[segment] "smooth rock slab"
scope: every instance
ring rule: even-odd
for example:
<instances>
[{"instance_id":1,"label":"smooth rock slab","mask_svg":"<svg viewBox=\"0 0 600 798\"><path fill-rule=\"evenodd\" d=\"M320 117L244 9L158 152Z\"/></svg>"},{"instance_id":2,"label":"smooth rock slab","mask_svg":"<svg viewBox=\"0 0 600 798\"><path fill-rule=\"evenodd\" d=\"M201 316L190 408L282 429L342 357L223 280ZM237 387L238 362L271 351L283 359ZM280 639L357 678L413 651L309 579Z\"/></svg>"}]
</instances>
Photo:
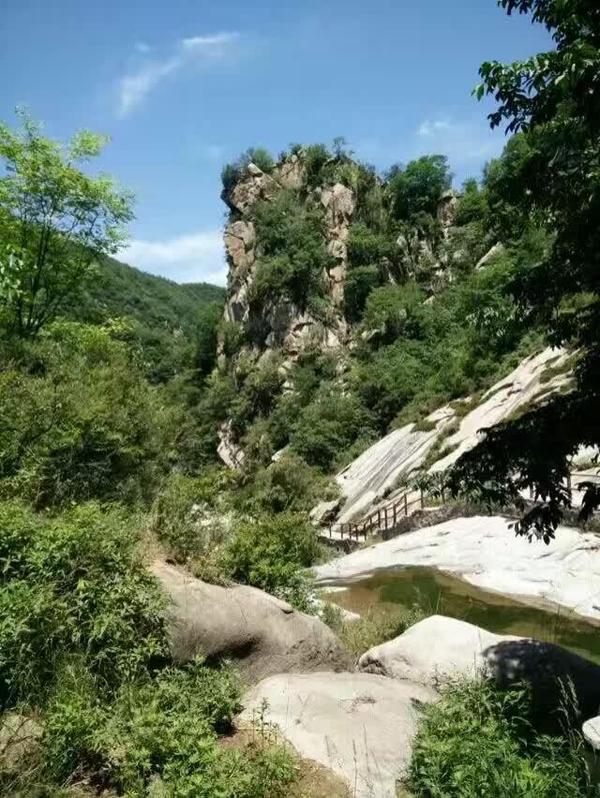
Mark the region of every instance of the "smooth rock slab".
<instances>
[{"instance_id":1,"label":"smooth rock slab","mask_svg":"<svg viewBox=\"0 0 600 798\"><path fill-rule=\"evenodd\" d=\"M432 689L406 681L397 681L373 674L320 672L322 673L278 675L263 680L244 697L241 720L248 722L261 717L277 726L283 735L302 757L312 759L328 768L345 780L355 798L395 798L396 782L401 778L410 759L412 740L416 731L420 704L436 700L438 694Z\"/></svg>"},{"instance_id":2,"label":"smooth rock slab","mask_svg":"<svg viewBox=\"0 0 600 798\"><path fill-rule=\"evenodd\" d=\"M581 616L600 621L600 536L568 527L558 527L555 539L548 545L538 541L530 543L524 537L516 537L510 519L498 516L476 516L469 518L458 518L411 532L333 560L314 569L319 585L347 583L381 569L408 566L430 567L456 576L475 586L543 607L560 605Z\"/></svg>"},{"instance_id":3,"label":"smooth rock slab","mask_svg":"<svg viewBox=\"0 0 600 798\"><path fill-rule=\"evenodd\" d=\"M583 723L582 732L585 739L595 751L600 751L600 716L596 716Z\"/></svg>"},{"instance_id":4,"label":"smooth rock slab","mask_svg":"<svg viewBox=\"0 0 600 798\"><path fill-rule=\"evenodd\" d=\"M254 682L270 674L300 671L348 669L351 665L350 658L328 626L319 619L294 610L290 605L256 588L239 585L227 588L206 583L164 562L155 562L150 569L171 599L167 612L167 629L172 656L177 661L188 661L198 655L213 659L231 659L235 661L247 682Z\"/></svg>"},{"instance_id":5,"label":"smooth rock slab","mask_svg":"<svg viewBox=\"0 0 600 798\"><path fill-rule=\"evenodd\" d=\"M433 615L415 624L398 637L370 649L360 657L358 664L359 670L378 674L392 678L412 681L429 686L437 686L459 678L473 678L490 674L490 665L485 653L502 642L522 639L517 637L494 634L475 625L456 619L439 615Z\"/></svg>"}]
</instances>

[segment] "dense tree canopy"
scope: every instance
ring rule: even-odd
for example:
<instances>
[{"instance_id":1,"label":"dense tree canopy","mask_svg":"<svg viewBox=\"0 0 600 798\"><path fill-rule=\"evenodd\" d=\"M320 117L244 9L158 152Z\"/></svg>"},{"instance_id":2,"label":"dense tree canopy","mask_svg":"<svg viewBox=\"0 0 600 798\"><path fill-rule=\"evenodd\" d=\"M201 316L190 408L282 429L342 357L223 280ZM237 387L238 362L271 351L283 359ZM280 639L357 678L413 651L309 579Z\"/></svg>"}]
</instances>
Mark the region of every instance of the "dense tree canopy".
<instances>
[{"instance_id":1,"label":"dense tree canopy","mask_svg":"<svg viewBox=\"0 0 600 798\"><path fill-rule=\"evenodd\" d=\"M516 531L550 538L571 498L565 484L570 459L581 445L599 445L600 437L600 6L591 0L501 0L507 12L529 13L552 32L557 49L512 64L486 63L481 66L482 85L477 88L478 95L492 94L499 105L489 118L493 127L506 122L508 131L521 131L510 144L510 171L495 169L490 172L497 186L504 183L510 191L510 202L519 219L534 218L552 230L553 241L539 261L519 271L513 288L524 314L545 324L549 344L568 345L579 352L575 389L567 395L556 397L517 420L491 430L479 447L461 459L451 478L452 489L474 492L492 500L519 502L522 490L532 488L545 503L525 514ZM582 511L585 518L600 502L600 493L590 484Z\"/></svg>"},{"instance_id":2,"label":"dense tree canopy","mask_svg":"<svg viewBox=\"0 0 600 798\"><path fill-rule=\"evenodd\" d=\"M81 284L92 263L101 254L114 252L123 238L124 226L132 217L132 196L127 192L118 188L108 176L92 177L80 170L79 165L100 154L107 139L89 131L79 132L64 146L43 136L39 127L25 114L21 114L22 130L17 133L0 123L0 159L5 171L0 182L0 320L11 330L22 336L35 335L48 320L52 318Z\"/></svg>"}]
</instances>

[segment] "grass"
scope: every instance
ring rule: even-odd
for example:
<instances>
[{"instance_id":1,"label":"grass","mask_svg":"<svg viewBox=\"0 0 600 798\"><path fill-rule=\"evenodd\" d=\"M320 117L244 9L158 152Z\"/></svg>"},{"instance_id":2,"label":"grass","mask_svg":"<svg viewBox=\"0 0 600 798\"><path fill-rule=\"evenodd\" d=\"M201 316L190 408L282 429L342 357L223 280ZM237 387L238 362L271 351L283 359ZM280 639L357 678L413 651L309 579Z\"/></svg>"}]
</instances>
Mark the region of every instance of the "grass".
<instances>
[{"instance_id":1,"label":"grass","mask_svg":"<svg viewBox=\"0 0 600 798\"><path fill-rule=\"evenodd\" d=\"M551 736L538 733L530 720L530 699L525 690L503 691L493 683L461 681L447 687L438 703L423 707L418 733L415 738L406 787L415 798L481 798L485 796L505 798L581 798L599 794L592 788L584 754L584 743L578 731L566 726L563 735Z\"/></svg>"},{"instance_id":2,"label":"grass","mask_svg":"<svg viewBox=\"0 0 600 798\"><path fill-rule=\"evenodd\" d=\"M371 648L388 641L398 636L411 626L423 619L428 614L416 606L410 609L380 606L371 608L357 620L344 620L341 610L334 605L325 604L322 618L338 635L344 646L356 659Z\"/></svg>"}]
</instances>

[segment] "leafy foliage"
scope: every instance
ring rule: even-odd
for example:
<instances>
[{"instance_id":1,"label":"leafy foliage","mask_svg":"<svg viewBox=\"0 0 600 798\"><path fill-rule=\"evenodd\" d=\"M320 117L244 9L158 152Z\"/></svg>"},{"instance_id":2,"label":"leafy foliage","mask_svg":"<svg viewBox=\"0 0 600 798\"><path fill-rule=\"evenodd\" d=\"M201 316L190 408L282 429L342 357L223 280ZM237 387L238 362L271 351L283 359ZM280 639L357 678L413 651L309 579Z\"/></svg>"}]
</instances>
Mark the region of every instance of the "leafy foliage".
<instances>
[{"instance_id":1,"label":"leafy foliage","mask_svg":"<svg viewBox=\"0 0 600 798\"><path fill-rule=\"evenodd\" d=\"M20 503L0 503L0 560L3 564L3 578L0 590L0 700L3 706L41 696L51 683L62 660L70 655L80 655L91 673L107 690L158 665L167 657L161 616L162 600L152 579L141 565L130 519L119 510L103 511L95 504L83 505L55 518L46 518L35 514Z\"/></svg>"},{"instance_id":2,"label":"leafy foliage","mask_svg":"<svg viewBox=\"0 0 600 798\"><path fill-rule=\"evenodd\" d=\"M292 602L303 609L307 608L307 579L302 570L312 565L317 557L318 549L316 531L301 514L283 513L276 516L263 516L240 525L224 552L223 565L225 573L235 580L258 587Z\"/></svg>"},{"instance_id":3,"label":"leafy foliage","mask_svg":"<svg viewBox=\"0 0 600 798\"><path fill-rule=\"evenodd\" d=\"M445 798L479 798L482 794L515 798L553 798L558 795L583 797L590 794L588 776L581 738L575 732L561 737L538 735L527 719L529 711L527 695L521 691L502 691L492 683L482 682L456 683L445 691L441 701L423 708L423 717L413 745L413 753L409 772L408 787L415 796L441 796Z\"/></svg>"},{"instance_id":4,"label":"leafy foliage","mask_svg":"<svg viewBox=\"0 0 600 798\"><path fill-rule=\"evenodd\" d=\"M42 136L40 129L26 114L21 113L22 130L15 134L5 124L0 125L0 157L6 173L0 179L0 238L3 250L0 261L0 299L2 303L2 325L21 336L34 336L51 319L78 289L97 255L115 251L123 237L123 227L132 217L130 194L117 188L108 176L91 177L76 167L99 155L107 140L89 131L81 131L65 147Z\"/></svg>"},{"instance_id":5,"label":"leafy foliage","mask_svg":"<svg viewBox=\"0 0 600 798\"><path fill-rule=\"evenodd\" d=\"M580 351L575 390L488 434L478 448L460 461L452 478L453 490L478 486L483 497L510 500L519 489L531 489L547 502L524 516L516 531L535 534L548 540L552 537L565 507L570 506L570 493L561 487L569 459L582 444L597 445L600 441L596 419L599 404L600 342L599 259L600 245L600 107L598 97L600 50L598 43L600 17L595 3L551 0L501 0L507 12L529 13L552 32L557 49L512 64L484 63L480 69L483 82L477 89L477 95L493 94L499 105L489 118L494 127L505 121L509 130L522 132L510 143L503 168L490 170L495 190L505 186L509 191L509 202L518 209L520 220L527 215L550 222L555 235L540 260L522 265L513 285L523 315L546 326L548 343L567 346ZM598 494L593 490L584 501L584 518L598 506Z\"/></svg>"}]
</instances>

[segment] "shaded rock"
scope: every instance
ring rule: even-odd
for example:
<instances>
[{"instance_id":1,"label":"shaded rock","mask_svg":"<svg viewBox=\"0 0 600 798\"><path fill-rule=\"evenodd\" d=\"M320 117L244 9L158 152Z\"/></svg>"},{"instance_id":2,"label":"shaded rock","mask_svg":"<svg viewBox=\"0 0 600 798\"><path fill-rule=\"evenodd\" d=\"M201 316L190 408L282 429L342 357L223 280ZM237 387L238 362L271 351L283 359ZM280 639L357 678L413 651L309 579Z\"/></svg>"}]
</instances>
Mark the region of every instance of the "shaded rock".
<instances>
[{"instance_id":1,"label":"shaded rock","mask_svg":"<svg viewBox=\"0 0 600 798\"><path fill-rule=\"evenodd\" d=\"M396 781L401 779L411 754L411 742L416 731L419 704L436 700L436 691L421 685L387 679L378 675L322 672L311 674L277 675L262 681L244 697L242 719L249 722L260 716L278 727L282 734L301 756L315 760L343 778L358 798L393 798L396 794Z\"/></svg>"},{"instance_id":2,"label":"shaded rock","mask_svg":"<svg viewBox=\"0 0 600 798\"><path fill-rule=\"evenodd\" d=\"M600 703L600 667L557 645L526 638L493 634L475 625L457 619L436 615L421 621L393 640L371 649L360 658L358 666L361 671L374 672L400 680L408 679L429 686L437 686L459 678L491 677L504 687L525 683L531 686L534 710L548 714L558 711L572 684L579 711L584 718L597 714Z\"/></svg>"},{"instance_id":3,"label":"shaded rock","mask_svg":"<svg viewBox=\"0 0 600 798\"><path fill-rule=\"evenodd\" d=\"M247 167L245 178L237 182L230 192L222 195L226 203L233 209L244 215L250 211L257 201L272 198L280 188L276 181L251 162Z\"/></svg>"},{"instance_id":4,"label":"shaded rock","mask_svg":"<svg viewBox=\"0 0 600 798\"><path fill-rule=\"evenodd\" d=\"M437 211L437 218L442 230L444 237L447 237L449 229L455 224L459 203L459 196L452 189L444 192L438 204Z\"/></svg>"},{"instance_id":5,"label":"shaded rock","mask_svg":"<svg viewBox=\"0 0 600 798\"><path fill-rule=\"evenodd\" d=\"M325 668L340 669L350 667L350 659L333 633L322 621L294 610L290 605L256 588L239 585L227 588L203 582L164 562L155 562L150 569L171 599L167 615L167 628L172 656L177 661L187 661L200 654L210 659L229 658L235 660L247 681L255 681L273 673L284 673L292 671L311 671Z\"/></svg>"},{"instance_id":6,"label":"shaded rock","mask_svg":"<svg viewBox=\"0 0 600 798\"><path fill-rule=\"evenodd\" d=\"M218 431L219 443L217 447L217 452L222 461L230 468L235 469L239 469L243 464L245 455L242 449L234 439L231 426L231 422L226 422L220 426Z\"/></svg>"}]
</instances>

